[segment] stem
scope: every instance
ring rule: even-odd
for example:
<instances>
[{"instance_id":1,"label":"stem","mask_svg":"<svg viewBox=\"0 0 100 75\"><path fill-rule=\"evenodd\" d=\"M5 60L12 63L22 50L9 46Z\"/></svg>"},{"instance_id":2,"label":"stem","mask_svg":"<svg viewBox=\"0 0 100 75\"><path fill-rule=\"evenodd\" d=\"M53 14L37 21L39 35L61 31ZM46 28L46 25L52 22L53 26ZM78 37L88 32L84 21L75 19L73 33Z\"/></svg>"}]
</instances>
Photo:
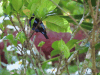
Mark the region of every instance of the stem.
<instances>
[{"instance_id":1,"label":"stem","mask_svg":"<svg viewBox=\"0 0 100 75\"><path fill-rule=\"evenodd\" d=\"M28 56L30 59L33 65L34 68L35 66L35 65L33 61L31 56L29 54ZM37 75L38 75L38 73L35 67L34 70L36 74Z\"/></svg>"},{"instance_id":2,"label":"stem","mask_svg":"<svg viewBox=\"0 0 100 75\"><path fill-rule=\"evenodd\" d=\"M97 26L96 20L94 16L94 13L92 12L94 12L92 8L91 0L88 0L89 7L91 12L91 16L93 20L93 26L92 39L91 50L92 48L91 52L92 56L92 67L93 75L97 75L96 71L96 67L95 54L95 34L96 24Z\"/></svg>"},{"instance_id":3,"label":"stem","mask_svg":"<svg viewBox=\"0 0 100 75\"><path fill-rule=\"evenodd\" d=\"M70 75L69 72L68 67L68 63L66 59L65 58L66 67L68 75Z\"/></svg>"},{"instance_id":4,"label":"stem","mask_svg":"<svg viewBox=\"0 0 100 75\"><path fill-rule=\"evenodd\" d=\"M74 51L74 52L67 61L67 64L64 65L61 70L61 75L66 68L66 65L70 64L70 63L73 59L74 58L77 56L79 51Z\"/></svg>"},{"instance_id":5,"label":"stem","mask_svg":"<svg viewBox=\"0 0 100 75\"><path fill-rule=\"evenodd\" d=\"M14 23L12 19L12 17L10 17L10 22L11 20L12 24L16 30L18 32L19 32L16 28Z\"/></svg>"},{"instance_id":6,"label":"stem","mask_svg":"<svg viewBox=\"0 0 100 75\"><path fill-rule=\"evenodd\" d=\"M60 55L60 57L57 69L56 75L59 75L60 71L59 72L60 68L62 59L62 55Z\"/></svg>"}]
</instances>

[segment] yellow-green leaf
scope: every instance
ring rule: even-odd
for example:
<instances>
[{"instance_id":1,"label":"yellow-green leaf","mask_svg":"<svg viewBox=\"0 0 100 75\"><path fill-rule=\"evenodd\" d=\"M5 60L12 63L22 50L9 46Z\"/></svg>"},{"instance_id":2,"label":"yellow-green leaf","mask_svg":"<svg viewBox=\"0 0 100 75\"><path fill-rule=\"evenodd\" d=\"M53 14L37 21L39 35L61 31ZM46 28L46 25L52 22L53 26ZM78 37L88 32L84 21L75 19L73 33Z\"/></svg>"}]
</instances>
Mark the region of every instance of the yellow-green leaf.
<instances>
[{"instance_id":1,"label":"yellow-green leaf","mask_svg":"<svg viewBox=\"0 0 100 75\"><path fill-rule=\"evenodd\" d=\"M50 16L45 19L43 20L46 21L46 26L53 31L58 32L58 33L61 32L71 32L70 26L67 20L58 16Z\"/></svg>"},{"instance_id":2,"label":"yellow-green leaf","mask_svg":"<svg viewBox=\"0 0 100 75\"><path fill-rule=\"evenodd\" d=\"M23 0L11 0L11 3L15 11L16 9L17 13L22 7L23 3Z\"/></svg>"},{"instance_id":3,"label":"yellow-green leaf","mask_svg":"<svg viewBox=\"0 0 100 75\"><path fill-rule=\"evenodd\" d=\"M46 42L41 41L38 45L38 47L42 47L45 43Z\"/></svg>"}]
</instances>

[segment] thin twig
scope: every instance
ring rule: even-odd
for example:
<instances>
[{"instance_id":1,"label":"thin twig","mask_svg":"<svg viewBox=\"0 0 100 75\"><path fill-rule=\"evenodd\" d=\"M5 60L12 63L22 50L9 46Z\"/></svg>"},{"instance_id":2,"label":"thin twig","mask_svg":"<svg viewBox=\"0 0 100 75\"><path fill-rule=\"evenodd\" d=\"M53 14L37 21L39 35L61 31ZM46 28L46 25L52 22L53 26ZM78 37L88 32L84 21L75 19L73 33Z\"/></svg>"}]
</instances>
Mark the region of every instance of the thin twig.
<instances>
[{"instance_id":1,"label":"thin twig","mask_svg":"<svg viewBox=\"0 0 100 75\"><path fill-rule=\"evenodd\" d=\"M96 16L95 14L96 20L97 20L99 9L99 3L100 1L98 0L96 6Z\"/></svg>"},{"instance_id":2,"label":"thin twig","mask_svg":"<svg viewBox=\"0 0 100 75\"><path fill-rule=\"evenodd\" d=\"M78 55L78 51L74 51L74 52L67 61L67 64L66 64L62 67L60 71L61 71L61 75L66 68L66 65L70 64L70 63L73 59L74 58Z\"/></svg>"},{"instance_id":3,"label":"thin twig","mask_svg":"<svg viewBox=\"0 0 100 75\"><path fill-rule=\"evenodd\" d=\"M87 60L90 60L91 56L91 48L89 46L89 48L84 61L83 63L83 67L81 69L81 74L79 75L83 75L83 71L88 67L89 61Z\"/></svg>"},{"instance_id":4,"label":"thin twig","mask_svg":"<svg viewBox=\"0 0 100 75\"><path fill-rule=\"evenodd\" d=\"M86 8L86 4L85 0L83 0L84 9L83 16L84 17L85 16Z\"/></svg>"},{"instance_id":5,"label":"thin twig","mask_svg":"<svg viewBox=\"0 0 100 75\"><path fill-rule=\"evenodd\" d=\"M36 69L33 61L30 55L27 55L30 59L33 65L35 73L37 74L35 75L38 75L38 73Z\"/></svg>"},{"instance_id":6,"label":"thin twig","mask_svg":"<svg viewBox=\"0 0 100 75\"><path fill-rule=\"evenodd\" d=\"M57 69L56 75L59 75L60 71L61 62L62 60L62 56L60 55L59 63Z\"/></svg>"},{"instance_id":7,"label":"thin twig","mask_svg":"<svg viewBox=\"0 0 100 75\"><path fill-rule=\"evenodd\" d=\"M12 24L16 30L18 32L19 32L16 28L14 23L12 19L12 17L10 17L10 22L11 20Z\"/></svg>"},{"instance_id":8,"label":"thin twig","mask_svg":"<svg viewBox=\"0 0 100 75\"><path fill-rule=\"evenodd\" d=\"M81 75L79 71L80 71L79 64L79 56L77 54L77 64L78 70L78 74Z\"/></svg>"},{"instance_id":9,"label":"thin twig","mask_svg":"<svg viewBox=\"0 0 100 75\"><path fill-rule=\"evenodd\" d=\"M92 7L91 0L88 0L89 8L90 8L91 16L93 20L93 22L96 26L96 23L97 25L96 20L94 16L94 12Z\"/></svg>"},{"instance_id":10,"label":"thin twig","mask_svg":"<svg viewBox=\"0 0 100 75\"><path fill-rule=\"evenodd\" d=\"M68 75L70 75L68 67L68 63L66 59L65 58L65 62Z\"/></svg>"},{"instance_id":11,"label":"thin twig","mask_svg":"<svg viewBox=\"0 0 100 75\"><path fill-rule=\"evenodd\" d=\"M23 55L22 48L18 45L17 44L18 47L17 48L21 53L21 55ZM20 49L18 49L19 46ZM20 50L21 48L21 51Z\"/></svg>"},{"instance_id":12,"label":"thin twig","mask_svg":"<svg viewBox=\"0 0 100 75\"><path fill-rule=\"evenodd\" d=\"M27 36L25 30L22 23L21 23L19 14L17 14L17 18L22 29L25 34L26 38Z\"/></svg>"},{"instance_id":13,"label":"thin twig","mask_svg":"<svg viewBox=\"0 0 100 75\"><path fill-rule=\"evenodd\" d=\"M37 59L35 59L40 69L40 70L43 74L44 75L45 75L41 66L40 62L36 56L35 58ZM31 51L32 56L34 54L32 50Z\"/></svg>"},{"instance_id":14,"label":"thin twig","mask_svg":"<svg viewBox=\"0 0 100 75\"><path fill-rule=\"evenodd\" d=\"M79 25L81 24L82 24L82 23L87 16L88 16L90 12L89 11L85 17L84 14L80 21L78 25L72 35L70 39L70 40L73 39L78 31L79 26L81 28L83 28ZM89 35L86 36L89 37ZM82 31L84 31L83 29Z\"/></svg>"}]
</instances>

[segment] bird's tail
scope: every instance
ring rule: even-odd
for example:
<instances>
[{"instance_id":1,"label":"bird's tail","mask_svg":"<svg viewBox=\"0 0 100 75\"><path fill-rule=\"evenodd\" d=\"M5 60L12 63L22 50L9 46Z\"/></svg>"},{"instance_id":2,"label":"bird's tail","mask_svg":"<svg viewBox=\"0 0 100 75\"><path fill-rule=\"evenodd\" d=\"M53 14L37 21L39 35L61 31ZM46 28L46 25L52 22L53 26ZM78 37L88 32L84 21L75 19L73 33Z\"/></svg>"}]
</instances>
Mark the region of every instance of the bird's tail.
<instances>
[{"instance_id":1,"label":"bird's tail","mask_svg":"<svg viewBox=\"0 0 100 75\"><path fill-rule=\"evenodd\" d=\"M42 32L41 33L46 37L44 38L49 39L46 33L46 31Z\"/></svg>"},{"instance_id":2,"label":"bird's tail","mask_svg":"<svg viewBox=\"0 0 100 75\"><path fill-rule=\"evenodd\" d=\"M46 39L49 39L47 35L46 34L42 34L44 35Z\"/></svg>"}]
</instances>

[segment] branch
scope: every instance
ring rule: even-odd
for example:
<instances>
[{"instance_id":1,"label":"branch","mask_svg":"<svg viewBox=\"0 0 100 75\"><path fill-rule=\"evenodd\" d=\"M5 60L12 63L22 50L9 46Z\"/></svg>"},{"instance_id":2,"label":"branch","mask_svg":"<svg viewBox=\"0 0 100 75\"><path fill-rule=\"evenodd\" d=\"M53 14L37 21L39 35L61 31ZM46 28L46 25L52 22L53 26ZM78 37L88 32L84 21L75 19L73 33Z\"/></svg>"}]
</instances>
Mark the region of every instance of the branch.
<instances>
[{"instance_id":1,"label":"branch","mask_svg":"<svg viewBox=\"0 0 100 75\"><path fill-rule=\"evenodd\" d=\"M60 69L62 58L61 53L60 55L59 64L58 65L56 75L59 75L60 73Z\"/></svg>"},{"instance_id":2,"label":"branch","mask_svg":"<svg viewBox=\"0 0 100 75\"><path fill-rule=\"evenodd\" d=\"M98 0L97 3L96 9L96 13L95 17L96 15L96 19L97 21L98 14L99 10L98 12L99 8L99 5L100 1Z\"/></svg>"},{"instance_id":3,"label":"branch","mask_svg":"<svg viewBox=\"0 0 100 75\"><path fill-rule=\"evenodd\" d=\"M92 69L93 75L97 75L96 70L96 64L95 60L96 62L95 57L95 32L97 23L95 17L94 18L94 13L92 12L94 12L92 8L91 0L88 0L89 7L91 12L91 16L93 20L93 27L92 40L91 48L92 50L91 49L92 59Z\"/></svg>"},{"instance_id":4,"label":"branch","mask_svg":"<svg viewBox=\"0 0 100 75\"><path fill-rule=\"evenodd\" d=\"M61 75L66 68L66 65L70 64L70 63L73 59L74 58L78 55L78 51L74 51L74 52L67 61L67 64L64 65L61 70Z\"/></svg>"},{"instance_id":5,"label":"branch","mask_svg":"<svg viewBox=\"0 0 100 75\"><path fill-rule=\"evenodd\" d=\"M92 12L94 12L92 8L91 0L88 0L89 8L90 8L91 16L93 20L94 25L98 24L96 22L95 16L94 18L94 13Z\"/></svg>"},{"instance_id":6,"label":"branch","mask_svg":"<svg viewBox=\"0 0 100 75\"><path fill-rule=\"evenodd\" d=\"M27 39L26 38L27 44L29 47L28 47L34 58L37 62L40 69L40 70L43 74L44 75L44 73L40 63L38 59L34 53L32 51L32 47L30 47L29 41L30 37L28 38L25 32L25 30L20 20L19 14L17 14L17 18L23 31L24 32ZM40 26L41 21L40 21L34 31L35 31L38 26L39 24ZM32 62L32 61L31 60L31 62Z\"/></svg>"},{"instance_id":7,"label":"branch","mask_svg":"<svg viewBox=\"0 0 100 75\"><path fill-rule=\"evenodd\" d=\"M80 21L77 27L76 26L77 30L76 28L72 35L70 39L70 40L74 38L74 37L78 31L78 28L81 28L84 33L85 33L88 38L89 36L85 31L80 25L81 23L82 25L82 23L87 16L88 16L90 12L89 11L85 17L83 13L83 16Z\"/></svg>"},{"instance_id":8,"label":"branch","mask_svg":"<svg viewBox=\"0 0 100 75\"><path fill-rule=\"evenodd\" d=\"M33 65L35 73L37 74L35 75L38 75L38 73L36 69L33 61L31 56L27 55L30 59Z\"/></svg>"},{"instance_id":9,"label":"branch","mask_svg":"<svg viewBox=\"0 0 100 75\"><path fill-rule=\"evenodd\" d=\"M25 30L20 20L19 14L17 14L17 18L23 31L24 32L26 37L27 37Z\"/></svg>"},{"instance_id":10,"label":"branch","mask_svg":"<svg viewBox=\"0 0 100 75\"><path fill-rule=\"evenodd\" d=\"M81 74L79 75L83 75L83 71L86 70L87 66L88 68L89 61L87 60L90 60L91 56L91 48L89 46L89 48L84 61L83 66L81 69Z\"/></svg>"},{"instance_id":11,"label":"branch","mask_svg":"<svg viewBox=\"0 0 100 75\"><path fill-rule=\"evenodd\" d=\"M10 17L10 22L11 20L12 24L16 30L18 32L19 32L16 28L14 23L12 19L12 17Z\"/></svg>"}]
</instances>

